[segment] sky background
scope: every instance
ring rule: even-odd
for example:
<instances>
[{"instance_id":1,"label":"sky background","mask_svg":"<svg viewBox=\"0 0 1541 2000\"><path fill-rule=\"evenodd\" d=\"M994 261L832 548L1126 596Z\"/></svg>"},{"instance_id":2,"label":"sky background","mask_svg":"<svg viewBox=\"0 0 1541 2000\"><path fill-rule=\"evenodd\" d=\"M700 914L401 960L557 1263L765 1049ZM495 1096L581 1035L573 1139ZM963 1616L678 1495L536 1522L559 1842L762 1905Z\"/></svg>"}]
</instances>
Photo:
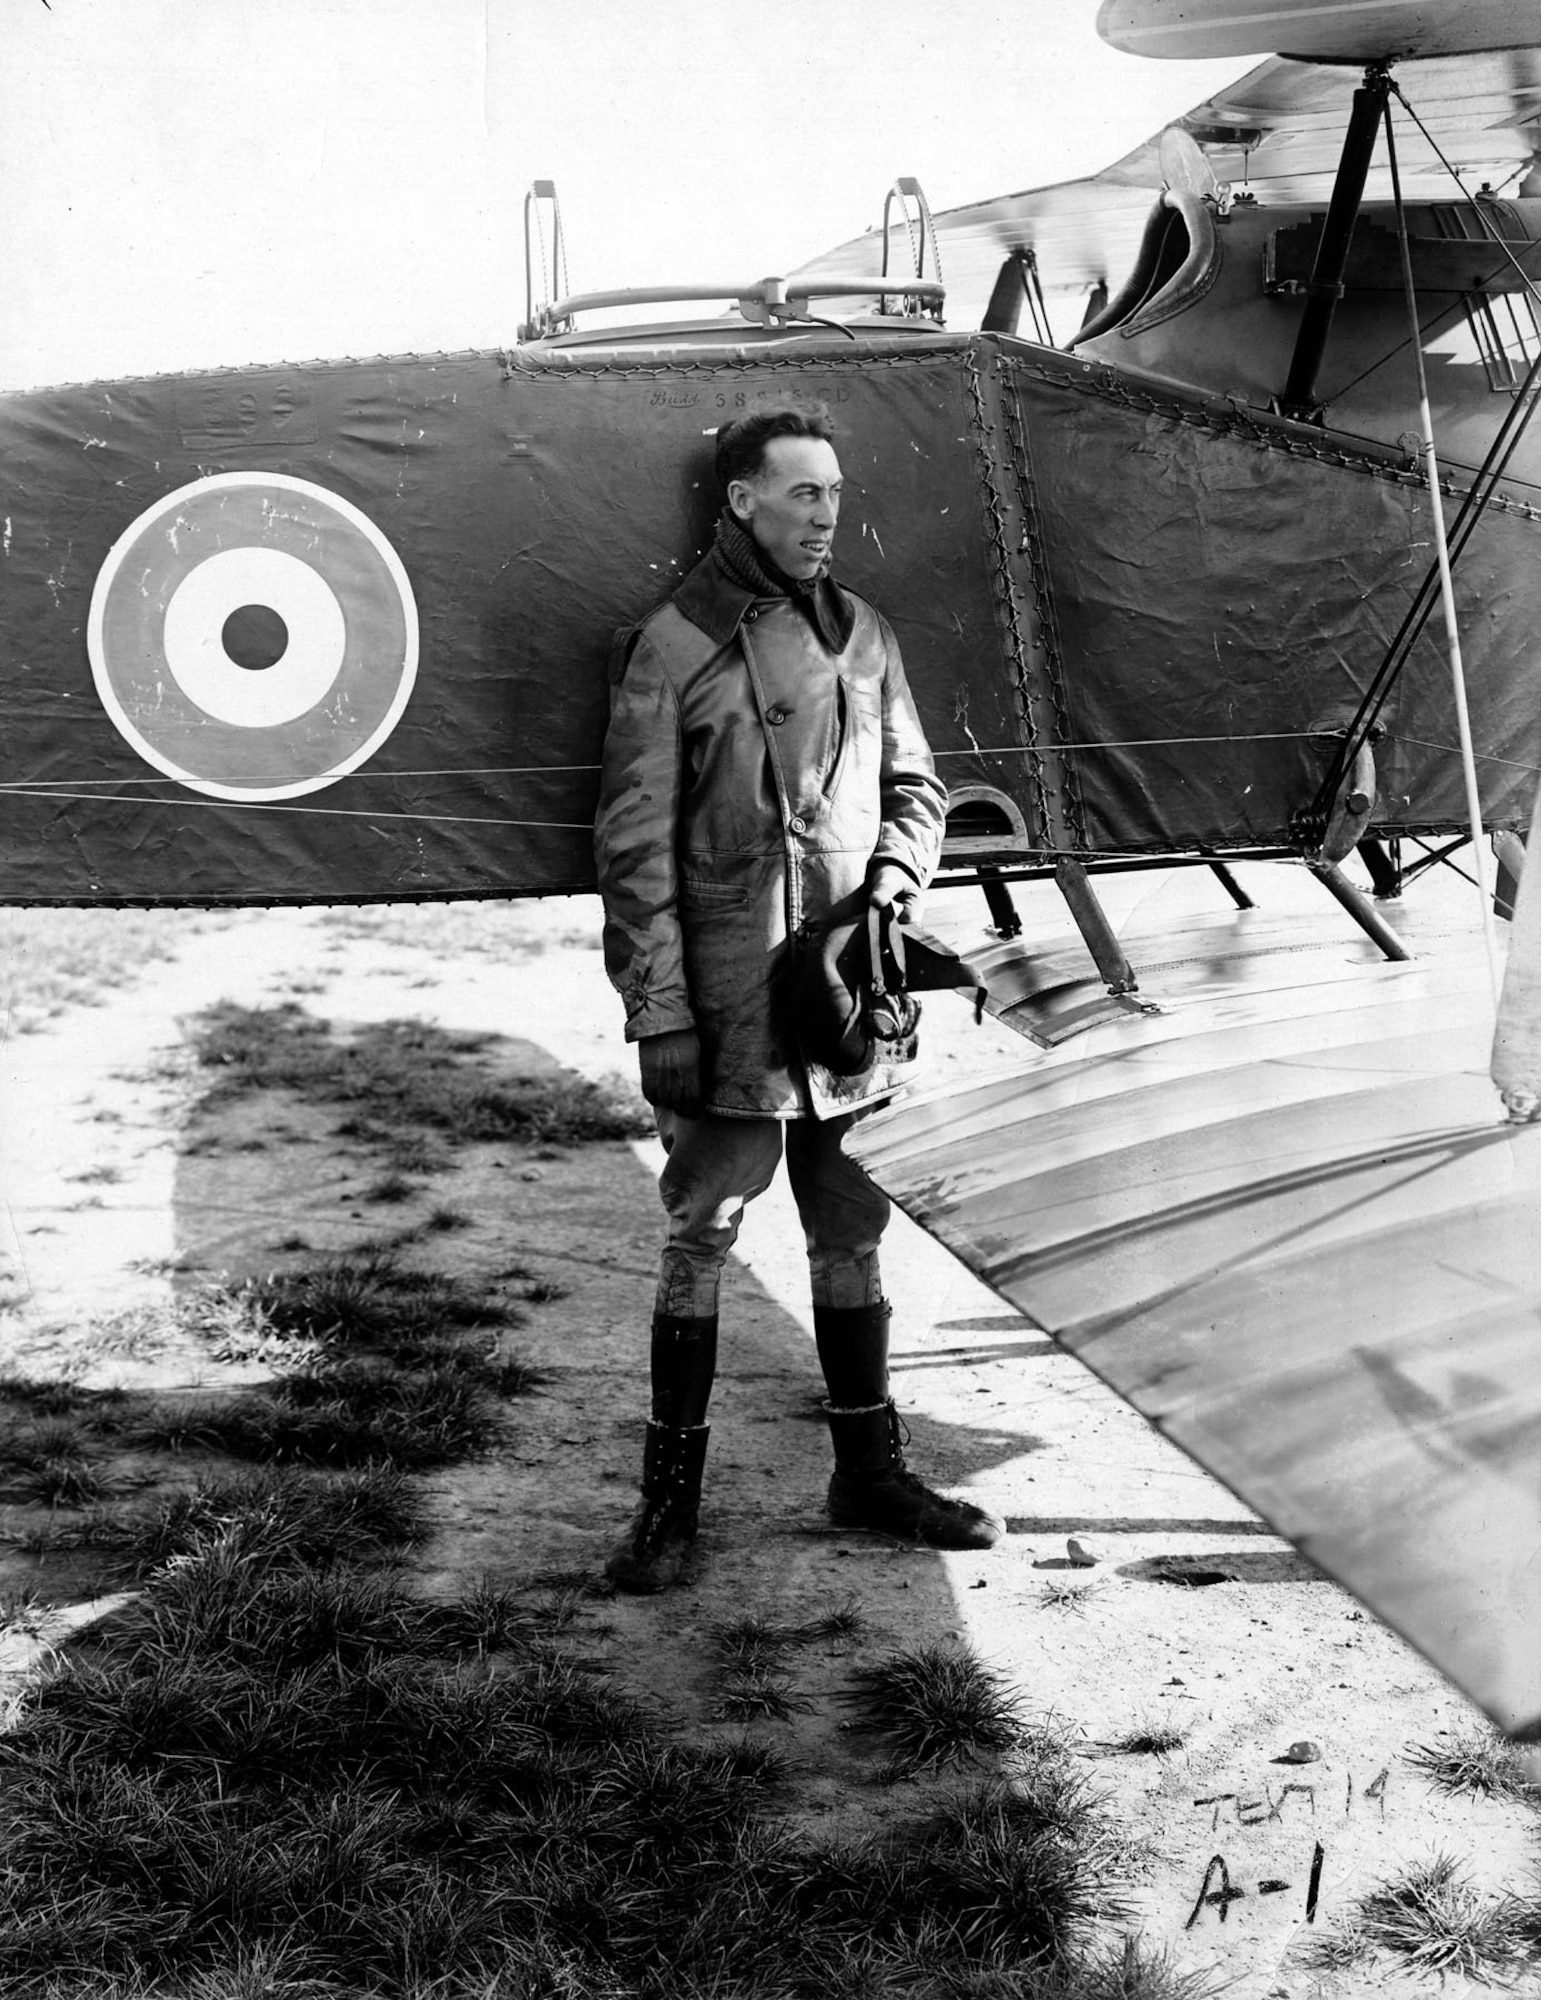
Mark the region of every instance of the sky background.
<instances>
[{"instance_id":1,"label":"sky background","mask_svg":"<svg viewBox=\"0 0 1541 2000\"><path fill-rule=\"evenodd\" d=\"M935 210L1096 170L1248 68L1247 62L1159 63L1117 54L1096 38L1094 0L777 0L763 9L715 0L73 0L0 0L0 386L13 387L168 369L507 344L524 316L523 198L535 177L556 181L574 290L672 281L733 282L787 270L881 220L884 194L898 174L918 176Z\"/></svg>"}]
</instances>

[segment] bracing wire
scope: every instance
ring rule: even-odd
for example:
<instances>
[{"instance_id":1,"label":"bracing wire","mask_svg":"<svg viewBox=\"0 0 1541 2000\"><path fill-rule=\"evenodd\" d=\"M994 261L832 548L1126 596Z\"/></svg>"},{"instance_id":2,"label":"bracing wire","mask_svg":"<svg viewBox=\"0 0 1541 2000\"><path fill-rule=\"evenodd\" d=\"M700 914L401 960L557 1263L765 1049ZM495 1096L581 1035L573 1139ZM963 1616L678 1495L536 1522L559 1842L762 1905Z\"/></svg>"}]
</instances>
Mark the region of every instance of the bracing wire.
<instances>
[{"instance_id":1,"label":"bracing wire","mask_svg":"<svg viewBox=\"0 0 1541 2000\"><path fill-rule=\"evenodd\" d=\"M1482 814L1475 762L1435 438L1421 340L1417 338L1418 316L1406 214L1403 200L1393 116L1388 95L1383 110L1405 292L1413 338L1421 432L1438 573L1473 850L1473 864L1478 880L1485 950L1495 1012L1499 1002L1500 983L1499 960L1482 838Z\"/></svg>"},{"instance_id":2,"label":"bracing wire","mask_svg":"<svg viewBox=\"0 0 1541 2000\"><path fill-rule=\"evenodd\" d=\"M570 822L509 817L486 814L430 814L384 808L351 808L297 805L286 801L217 799L208 797L151 797L71 790L66 783L0 786L0 797L72 801L103 805L129 805L140 811L159 808L185 814L218 810L364 820L369 822L398 821L429 825L477 825L495 827L592 832L593 820Z\"/></svg>"},{"instance_id":3,"label":"bracing wire","mask_svg":"<svg viewBox=\"0 0 1541 2000\"><path fill-rule=\"evenodd\" d=\"M1438 591L1438 563L1427 571L1363 697L1312 804L1312 815L1324 819L1341 780L1373 727L1432 610ZM1449 560L1458 559L1479 522L1541 400L1541 359L1539 355L1521 384L1448 533ZM1506 254L1534 300L1541 304L1541 294L1498 233L1481 203L1470 194L1458 173L1394 80L1390 86L1472 211L1483 234ZM1411 346L1416 354L1419 379L1424 379L1420 332L1415 318L1413 334L1399 346ZM1385 112L1388 136L1391 130L1389 100Z\"/></svg>"}]
</instances>

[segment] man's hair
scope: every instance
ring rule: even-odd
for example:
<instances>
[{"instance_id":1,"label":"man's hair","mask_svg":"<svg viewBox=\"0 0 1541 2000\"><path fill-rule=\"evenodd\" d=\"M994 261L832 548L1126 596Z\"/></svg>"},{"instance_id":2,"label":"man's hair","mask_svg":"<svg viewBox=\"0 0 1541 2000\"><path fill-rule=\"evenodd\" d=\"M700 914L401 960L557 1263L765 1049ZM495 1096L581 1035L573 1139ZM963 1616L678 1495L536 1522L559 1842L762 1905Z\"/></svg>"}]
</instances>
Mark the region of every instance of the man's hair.
<instances>
[{"instance_id":1,"label":"man's hair","mask_svg":"<svg viewBox=\"0 0 1541 2000\"><path fill-rule=\"evenodd\" d=\"M788 405L759 408L722 426L717 433L714 470L724 495L733 480L754 480L763 470L767 446L778 437L806 437L832 442L833 426L823 408Z\"/></svg>"}]
</instances>

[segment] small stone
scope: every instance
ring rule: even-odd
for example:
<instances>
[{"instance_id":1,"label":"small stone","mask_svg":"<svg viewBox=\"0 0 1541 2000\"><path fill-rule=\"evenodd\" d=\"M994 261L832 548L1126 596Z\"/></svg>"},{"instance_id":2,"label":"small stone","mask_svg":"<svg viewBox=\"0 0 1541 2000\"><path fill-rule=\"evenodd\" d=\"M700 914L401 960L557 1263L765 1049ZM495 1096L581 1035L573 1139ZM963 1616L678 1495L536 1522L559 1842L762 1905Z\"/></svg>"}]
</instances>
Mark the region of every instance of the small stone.
<instances>
[{"instance_id":1,"label":"small stone","mask_svg":"<svg viewBox=\"0 0 1541 2000\"><path fill-rule=\"evenodd\" d=\"M1306 1764L1321 1761L1322 1753L1319 1745L1309 1739L1301 1739L1292 1743L1278 1761L1293 1764Z\"/></svg>"},{"instance_id":2,"label":"small stone","mask_svg":"<svg viewBox=\"0 0 1541 2000\"><path fill-rule=\"evenodd\" d=\"M1077 1537L1069 1537L1066 1544L1068 1559L1074 1567L1093 1567L1103 1560L1103 1551L1096 1543Z\"/></svg>"}]
</instances>

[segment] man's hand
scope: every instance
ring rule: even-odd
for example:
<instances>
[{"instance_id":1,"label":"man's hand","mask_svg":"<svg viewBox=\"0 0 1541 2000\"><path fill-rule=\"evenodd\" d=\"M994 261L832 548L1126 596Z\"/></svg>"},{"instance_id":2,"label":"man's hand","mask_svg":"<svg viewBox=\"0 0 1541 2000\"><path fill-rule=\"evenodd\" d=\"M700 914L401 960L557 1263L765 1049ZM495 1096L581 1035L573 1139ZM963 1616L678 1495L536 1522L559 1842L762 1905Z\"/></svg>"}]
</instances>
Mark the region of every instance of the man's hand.
<instances>
[{"instance_id":1,"label":"man's hand","mask_svg":"<svg viewBox=\"0 0 1541 2000\"><path fill-rule=\"evenodd\" d=\"M897 920L903 925L918 922L922 911L923 893L907 871L895 864L883 862L874 869L869 887L869 904L878 908L896 905Z\"/></svg>"},{"instance_id":2,"label":"man's hand","mask_svg":"<svg viewBox=\"0 0 1541 2000\"><path fill-rule=\"evenodd\" d=\"M701 1051L699 1036L694 1028L665 1032L644 1038L638 1044L642 1094L656 1108L665 1108L687 1117L700 1116L702 1109Z\"/></svg>"}]
</instances>

